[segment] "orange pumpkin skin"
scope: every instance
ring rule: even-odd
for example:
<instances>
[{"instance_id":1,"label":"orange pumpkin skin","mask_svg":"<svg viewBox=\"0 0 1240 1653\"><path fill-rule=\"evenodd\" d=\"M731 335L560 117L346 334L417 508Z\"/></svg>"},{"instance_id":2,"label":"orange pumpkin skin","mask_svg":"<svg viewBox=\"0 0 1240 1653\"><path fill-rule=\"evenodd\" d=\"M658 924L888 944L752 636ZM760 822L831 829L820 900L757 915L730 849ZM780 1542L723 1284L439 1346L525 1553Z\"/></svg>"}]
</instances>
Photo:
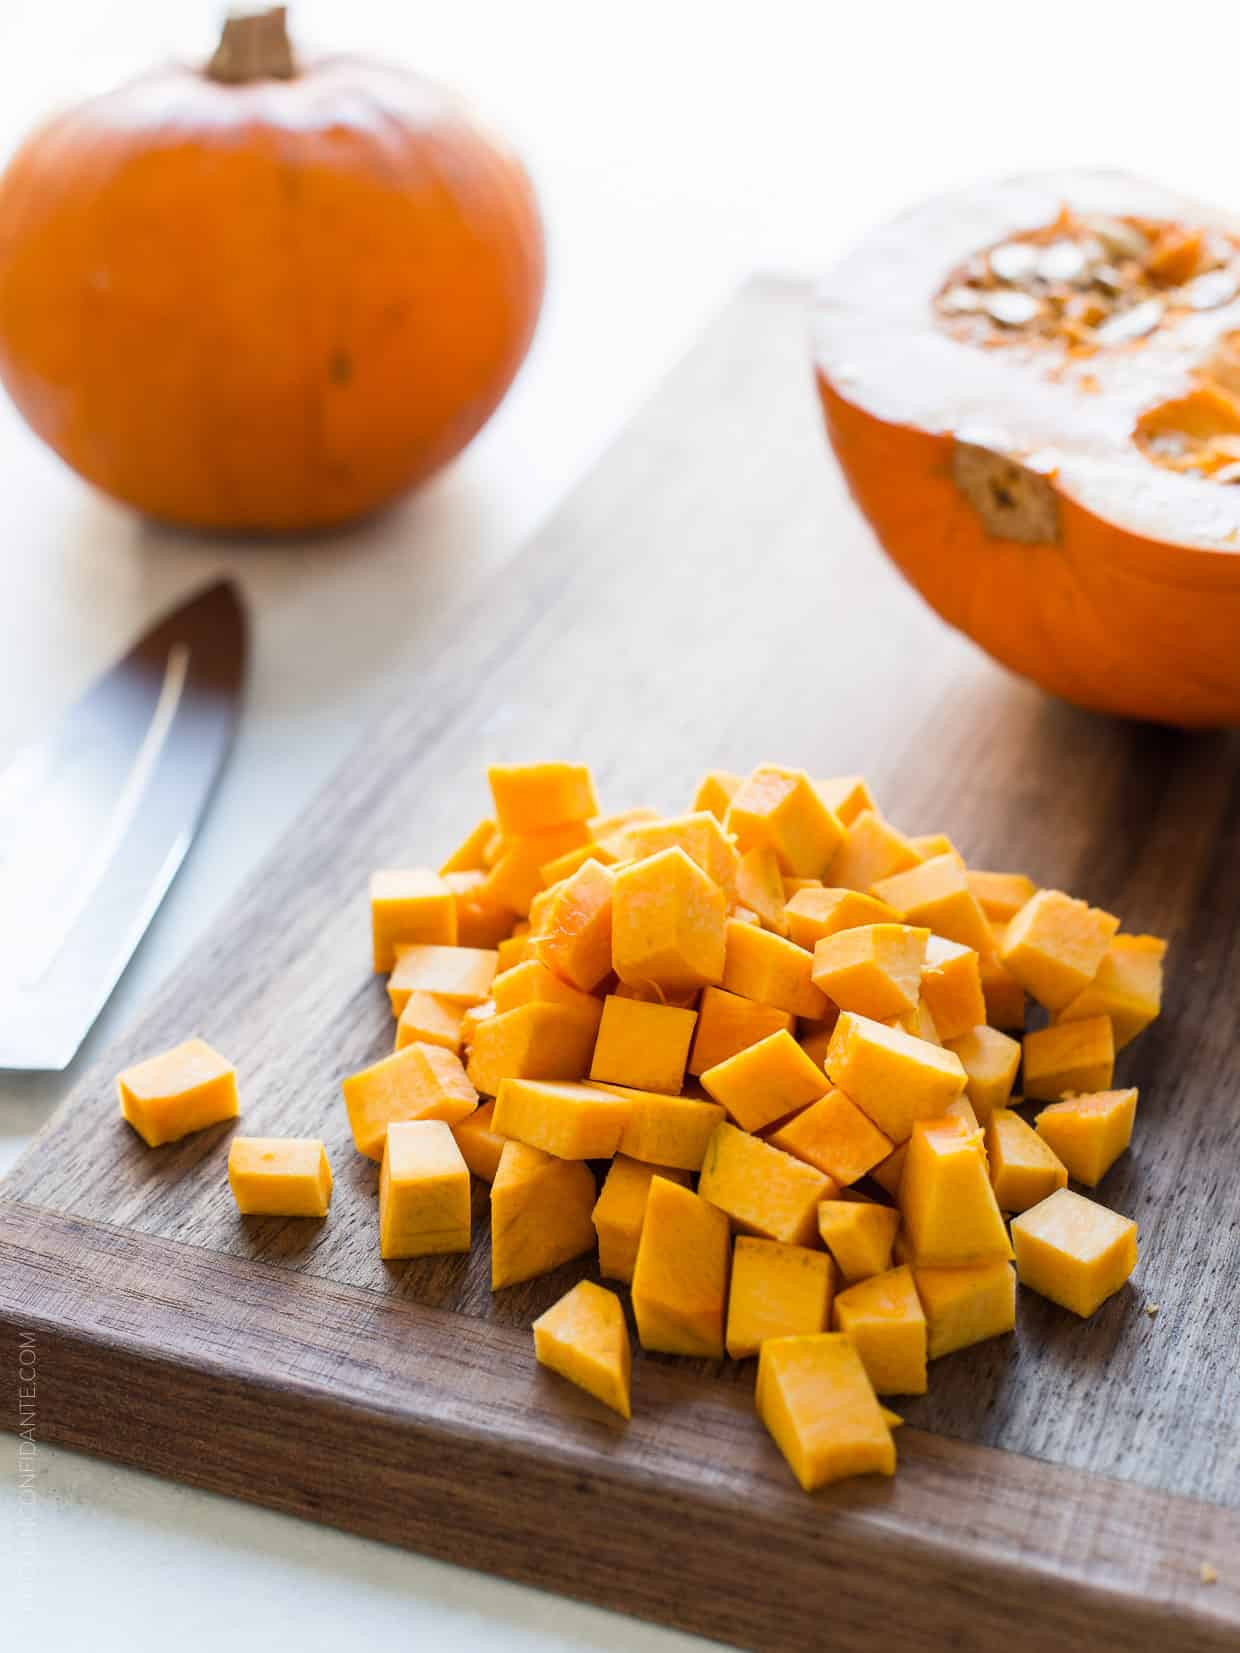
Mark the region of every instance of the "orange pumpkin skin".
<instances>
[{"instance_id":1,"label":"orange pumpkin skin","mask_svg":"<svg viewBox=\"0 0 1240 1653\"><path fill-rule=\"evenodd\" d=\"M1093 710L1185 727L1240 725L1240 490L1168 476L1139 456L1124 453L1133 423L1126 408L1115 415L1116 481L1107 483L1111 495L1130 492L1127 520L1114 520L1084 503L1053 467L1040 472L1058 513L1057 533L1034 543L995 535L960 488L952 467L967 430L952 407L952 346L935 345L936 356L921 359L933 395L942 396L943 419L903 417L898 385L905 358L922 348L897 331L868 355L864 342L853 357L847 316L842 309L825 348L820 335L816 379L829 439L853 497L889 557L937 613L1004 665L1058 696ZM1072 174L999 186L977 219L1003 218L1005 192L1041 190L1053 210L1078 187ZM914 274L929 313L933 273L944 278L960 248L938 255L931 245ZM1182 365L1168 360L1158 366L1156 401L1173 390ZM878 395L868 369L884 349L893 365ZM1161 500L1148 533L1140 532L1143 488ZM903 233L896 224L876 237L889 255ZM1094 356L1082 366L1102 376L1110 366ZM1017 205L1009 215L1014 229L1029 208ZM1153 187L1126 182L1143 202ZM1013 379L1013 399L1027 395L1026 382ZM1120 360L1114 372L1130 372L1135 355ZM953 207L937 202L940 228ZM1163 531L1169 520L1184 532L1182 539ZM1148 211L1168 210L1156 196ZM1120 187L1118 175L1098 187Z\"/></svg>"},{"instance_id":2,"label":"orange pumpkin skin","mask_svg":"<svg viewBox=\"0 0 1240 1653\"><path fill-rule=\"evenodd\" d=\"M527 351L543 296L544 252L540 215L526 171L445 90L405 72L342 56L305 64L295 79L223 84L187 68L163 69L56 118L28 139L0 179L0 377L29 425L79 474L118 500L166 521L213 530L283 533L332 527L386 505L455 456L481 427L503 396Z\"/></svg>"}]
</instances>

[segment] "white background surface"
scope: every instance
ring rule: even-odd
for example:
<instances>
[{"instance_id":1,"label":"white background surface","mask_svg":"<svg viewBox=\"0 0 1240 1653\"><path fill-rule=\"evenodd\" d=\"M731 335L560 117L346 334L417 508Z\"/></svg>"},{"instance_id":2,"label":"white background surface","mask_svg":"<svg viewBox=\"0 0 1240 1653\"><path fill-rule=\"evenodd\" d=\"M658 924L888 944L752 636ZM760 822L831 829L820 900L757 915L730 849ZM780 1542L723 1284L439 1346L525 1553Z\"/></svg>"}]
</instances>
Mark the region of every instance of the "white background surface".
<instances>
[{"instance_id":1,"label":"white background surface","mask_svg":"<svg viewBox=\"0 0 1240 1653\"><path fill-rule=\"evenodd\" d=\"M163 608L218 571L238 577L253 610L255 654L244 728L212 813L180 879L77 1067L127 1020L355 742L369 718L395 696L416 694L419 651L467 594L484 601L487 578L549 510L749 268L819 268L873 221L921 195L992 172L1068 164L1120 165L1237 205L1232 118L1240 18L1232 4L1197 0L1187 26L1141 0L1125 5L981 3L722 4L514 0L302 0L294 21L305 39L396 56L473 94L523 150L541 191L550 234L551 281L543 325L525 371L497 418L453 469L398 512L354 535L308 548L209 544L141 523L83 488L0 406L0 760L49 720ZM0 1642L58 1653L164 1653L171 1628L183 1653L227 1643L233 1653L278 1647L326 1653L398 1637L401 1647L674 1649L692 1640L42 1447L35 1514L17 1544L12 1443L0 1446ZM6 0L0 11L0 144L6 150L42 110L171 54L205 56L218 8L192 0ZM74 1073L49 1079L0 1074L0 1172L72 1084Z\"/></svg>"}]
</instances>

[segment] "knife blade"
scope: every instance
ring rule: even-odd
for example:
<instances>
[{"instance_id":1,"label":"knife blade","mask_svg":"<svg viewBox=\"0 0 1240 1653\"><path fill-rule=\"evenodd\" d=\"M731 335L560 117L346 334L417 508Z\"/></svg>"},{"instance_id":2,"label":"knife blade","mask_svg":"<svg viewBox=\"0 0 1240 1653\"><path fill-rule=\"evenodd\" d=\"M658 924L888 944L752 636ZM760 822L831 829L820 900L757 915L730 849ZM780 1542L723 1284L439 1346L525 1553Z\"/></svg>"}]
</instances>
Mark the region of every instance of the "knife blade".
<instances>
[{"instance_id":1,"label":"knife blade","mask_svg":"<svg viewBox=\"0 0 1240 1653\"><path fill-rule=\"evenodd\" d=\"M0 1069L62 1070L69 1064L120 977L184 859L230 746L239 716L247 652L247 627L239 591L223 580L202 591L162 619L89 689L48 736L18 753L0 773Z\"/></svg>"}]
</instances>

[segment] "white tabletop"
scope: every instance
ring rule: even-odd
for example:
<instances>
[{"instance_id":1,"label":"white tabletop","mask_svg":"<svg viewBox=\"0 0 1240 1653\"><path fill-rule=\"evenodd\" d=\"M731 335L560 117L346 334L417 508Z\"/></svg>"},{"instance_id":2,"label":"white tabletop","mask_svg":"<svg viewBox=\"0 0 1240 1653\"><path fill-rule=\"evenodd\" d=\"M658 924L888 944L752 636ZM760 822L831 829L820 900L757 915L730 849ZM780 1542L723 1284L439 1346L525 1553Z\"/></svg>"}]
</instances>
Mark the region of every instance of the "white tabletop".
<instances>
[{"instance_id":1,"label":"white tabletop","mask_svg":"<svg viewBox=\"0 0 1240 1653\"><path fill-rule=\"evenodd\" d=\"M525 1L300 0L294 21L306 38L401 58L473 94L525 152L541 192L550 232L551 280L543 324L527 366L501 412L456 465L402 509L354 534L302 549L207 543L142 523L84 488L0 406L0 760L44 725L166 605L225 570L242 583L255 625L252 679L240 739L209 818L171 895L74 1070L63 1076L0 1076L0 1173L58 1103L99 1044L117 1033L392 697L414 691L419 652L466 594L485 601L486 580L552 507L748 269L820 267L872 222L921 195L989 173L1074 163L1124 166L1225 202L1235 197L1228 115L1234 99L1235 12L1228 0L1197 0L1189 28L1165 27L1165 7L1086 7L1077 0L789 4L630 0L623 6ZM0 1444L0 1578L6 1645L113 1653L164 1653L170 1623L183 1653L228 1643L233 1653L282 1646L327 1653L392 1636L441 1649L675 1649L691 1639L38 1445L36 1495L13 1544L17 1484L13 1444ZM45 107L175 52L203 54L219 7L201 0L9 0L0 19L0 143L6 148Z\"/></svg>"}]
</instances>

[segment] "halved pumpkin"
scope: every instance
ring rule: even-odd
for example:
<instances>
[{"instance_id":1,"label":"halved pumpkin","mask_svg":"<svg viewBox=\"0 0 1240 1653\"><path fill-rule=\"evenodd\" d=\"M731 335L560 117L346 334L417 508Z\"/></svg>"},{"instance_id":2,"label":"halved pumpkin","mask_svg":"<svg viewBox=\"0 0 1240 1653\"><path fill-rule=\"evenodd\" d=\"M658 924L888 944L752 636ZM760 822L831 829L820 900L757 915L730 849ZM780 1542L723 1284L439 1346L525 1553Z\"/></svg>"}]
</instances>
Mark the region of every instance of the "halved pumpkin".
<instances>
[{"instance_id":1,"label":"halved pumpkin","mask_svg":"<svg viewBox=\"0 0 1240 1653\"><path fill-rule=\"evenodd\" d=\"M998 182L930 201L874 232L821 285L815 317L815 365L830 438L853 495L889 555L934 609L1008 667L1081 706L1184 726L1240 724L1240 219L1120 174L1068 172Z\"/></svg>"}]
</instances>

